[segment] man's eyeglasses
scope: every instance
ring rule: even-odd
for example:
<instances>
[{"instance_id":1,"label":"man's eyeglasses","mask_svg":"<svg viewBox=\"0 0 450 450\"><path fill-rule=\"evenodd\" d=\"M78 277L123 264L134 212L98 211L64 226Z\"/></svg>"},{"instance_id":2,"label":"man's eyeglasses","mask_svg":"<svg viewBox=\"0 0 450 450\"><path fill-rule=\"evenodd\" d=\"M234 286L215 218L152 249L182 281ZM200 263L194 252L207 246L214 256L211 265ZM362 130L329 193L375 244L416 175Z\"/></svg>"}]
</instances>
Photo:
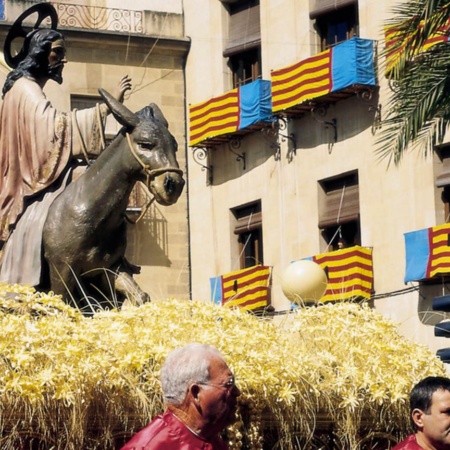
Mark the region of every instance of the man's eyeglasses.
<instances>
[{"instance_id":1,"label":"man's eyeglasses","mask_svg":"<svg viewBox=\"0 0 450 450\"><path fill-rule=\"evenodd\" d=\"M237 387L234 379L232 379L230 380L224 384L203 383L198 383L196 384L207 386L215 387L220 389L224 389L228 392L230 392Z\"/></svg>"}]
</instances>

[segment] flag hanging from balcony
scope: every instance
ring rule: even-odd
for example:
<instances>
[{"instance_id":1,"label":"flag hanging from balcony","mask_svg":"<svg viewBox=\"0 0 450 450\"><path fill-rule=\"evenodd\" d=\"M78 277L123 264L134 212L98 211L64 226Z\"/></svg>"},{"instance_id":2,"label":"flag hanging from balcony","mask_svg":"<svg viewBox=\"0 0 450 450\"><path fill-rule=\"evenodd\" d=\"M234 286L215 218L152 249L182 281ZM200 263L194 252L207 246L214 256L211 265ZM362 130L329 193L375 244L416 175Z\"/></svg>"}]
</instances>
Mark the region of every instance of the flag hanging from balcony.
<instances>
[{"instance_id":1,"label":"flag hanging from balcony","mask_svg":"<svg viewBox=\"0 0 450 450\"><path fill-rule=\"evenodd\" d=\"M269 121L271 117L271 85L270 81L264 80L258 80L227 92L217 97L212 98L204 102L190 106L189 111L190 119L189 117L190 136L189 145L194 146L208 139L236 132L247 128L252 125L262 121Z\"/></svg>"},{"instance_id":2,"label":"flag hanging from balcony","mask_svg":"<svg viewBox=\"0 0 450 450\"><path fill-rule=\"evenodd\" d=\"M370 298L373 290L373 276L372 249L365 247L355 246L339 250L321 254L308 258L319 264L326 273L328 278L327 290L320 301L323 302L341 300L347 300L355 298Z\"/></svg>"},{"instance_id":3,"label":"flag hanging from balcony","mask_svg":"<svg viewBox=\"0 0 450 450\"><path fill-rule=\"evenodd\" d=\"M442 225L410 232L405 234L406 262L405 279L405 283L425 279L432 278L437 275L450 274L450 224L447 223Z\"/></svg>"},{"instance_id":4,"label":"flag hanging from balcony","mask_svg":"<svg viewBox=\"0 0 450 450\"><path fill-rule=\"evenodd\" d=\"M355 84L366 85L376 85L375 68L373 57L374 51L374 41L355 37L309 58L287 67L273 71L271 75L272 83L272 112L278 112L293 107L307 101L338 91Z\"/></svg>"},{"instance_id":5,"label":"flag hanging from balcony","mask_svg":"<svg viewBox=\"0 0 450 450\"><path fill-rule=\"evenodd\" d=\"M271 271L271 267L260 265L232 272L216 277L210 278L211 292L211 300L218 304L228 307L238 307L244 310L254 310L269 305L269 291Z\"/></svg>"}]
</instances>

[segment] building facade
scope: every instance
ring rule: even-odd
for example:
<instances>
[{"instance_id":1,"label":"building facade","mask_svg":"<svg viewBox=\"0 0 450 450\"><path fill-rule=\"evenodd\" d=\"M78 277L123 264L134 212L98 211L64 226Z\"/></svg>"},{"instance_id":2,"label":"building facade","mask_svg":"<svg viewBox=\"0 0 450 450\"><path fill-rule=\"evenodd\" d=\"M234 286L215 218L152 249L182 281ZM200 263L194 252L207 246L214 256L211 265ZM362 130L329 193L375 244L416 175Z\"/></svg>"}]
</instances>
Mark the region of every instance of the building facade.
<instances>
[{"instance_id":1,"label":"building facade","mask_svg":"<svg viewBox=\"0 0 450 450\"><path fill-rule=\"evenodd\" d=\"M446 313L432 310L433 299L448 294L445 270L412 275L409 268L426 264L427 259L417 260L418 251L410 241L420 229L423 236L441 231L448 237L446 204L445 149L425 159L419 151L409 152L398 167L376 153L380 131L380 120L385 112L391 86L384 74L382 52L384 44L383 27L395 3L391 1L350 0L190 0L184 3L185 29L192 42L186 67L186 83L190 147L188 159L190 238L193 299L227 301L225 281L235 273L257 265L271 268L270 308L278 314L291 311L292 305L282 290L283 272L294 260L311 259L321 263L334 283L327 293L327 300L344 301L365 299L379 312L395 321L404 335L435 350L449 346L445 338L435 336L435 325L446 317ZM240 279L231 287L237 296ZM220 286L212 282L218 278L223 282Z\"/></svg>"}]
</instances>

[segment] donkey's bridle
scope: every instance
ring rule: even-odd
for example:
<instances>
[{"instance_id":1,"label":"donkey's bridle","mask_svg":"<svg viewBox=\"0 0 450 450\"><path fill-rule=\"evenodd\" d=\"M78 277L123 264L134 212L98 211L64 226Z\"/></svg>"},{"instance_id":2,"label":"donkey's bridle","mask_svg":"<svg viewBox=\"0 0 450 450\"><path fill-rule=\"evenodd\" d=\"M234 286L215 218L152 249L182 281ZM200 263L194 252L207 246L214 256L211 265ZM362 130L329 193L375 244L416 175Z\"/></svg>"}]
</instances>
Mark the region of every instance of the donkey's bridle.
<instances>
[{"instance_id":1,"label":"donkey's bridle","mask_svg":"<svg viewBox=\"0 0 450 450\"><path fill-rule=\"evenodd\" d=\"M148 193L150 193L152 189L150 186L150 180L157 176L165 173L172 172L177 173L182 176L184 171L176 167L169 166L164 168L152 169L149 164L145 164L136 151L131 141L129 133L126 133L127 140L129 148L132 154L141 166L147 177L146 182L144 185L146 188ZM150 206L156 198L155 196L149 200L143 208L139 216L135 221L131 221L127 216L125 216L130 222L135 223L139 222L145 214Z\"/></svg>"},{"instance_id":2,"label":"donkey's bridle","mask_svg":"<svg viewBox=\"0 0 450 450\"><path fill-rule=\"evenodd\" d=\"M169 166L162 168L155 169L151 169L150 164L145 164L136 151L133 146L131 141L130 134L126 132L127 141L131 152L143 169L147 176L147 186L149 186L149 180L159 175L169 172L173 172L178 174L182 176L183 175L183 171L177 167Z\"/></svg>"}]
</instances>

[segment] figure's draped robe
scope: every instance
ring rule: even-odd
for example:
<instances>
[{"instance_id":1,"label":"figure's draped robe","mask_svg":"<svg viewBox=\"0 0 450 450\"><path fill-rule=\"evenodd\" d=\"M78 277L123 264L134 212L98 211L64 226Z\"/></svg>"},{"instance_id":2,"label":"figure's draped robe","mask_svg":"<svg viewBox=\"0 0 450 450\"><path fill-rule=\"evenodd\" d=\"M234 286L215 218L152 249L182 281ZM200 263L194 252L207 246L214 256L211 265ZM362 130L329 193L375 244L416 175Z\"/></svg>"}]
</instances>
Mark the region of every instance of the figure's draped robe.
<instances>
[{"instance_id":1,"label":"figure's draped robe","mask_svg":"<svg viewBox=\"0 0 450 450\"><path fill-rule=\"evenodd\" d=\"M101 134L106 118L106 108L92 108L70 113L63 113L56 110L46 98L41 88L33 79L21 78L15 82L12 88L5 95L0 112L0 241L6 241L3 247L0 263L0 281L28 284L35 286L40 285L42 232L49 207L56 196L60 194L70 178L71 161L84 154L83 147L90 155L99 153L101 145Z\"/></svg>"}]
</instances>

